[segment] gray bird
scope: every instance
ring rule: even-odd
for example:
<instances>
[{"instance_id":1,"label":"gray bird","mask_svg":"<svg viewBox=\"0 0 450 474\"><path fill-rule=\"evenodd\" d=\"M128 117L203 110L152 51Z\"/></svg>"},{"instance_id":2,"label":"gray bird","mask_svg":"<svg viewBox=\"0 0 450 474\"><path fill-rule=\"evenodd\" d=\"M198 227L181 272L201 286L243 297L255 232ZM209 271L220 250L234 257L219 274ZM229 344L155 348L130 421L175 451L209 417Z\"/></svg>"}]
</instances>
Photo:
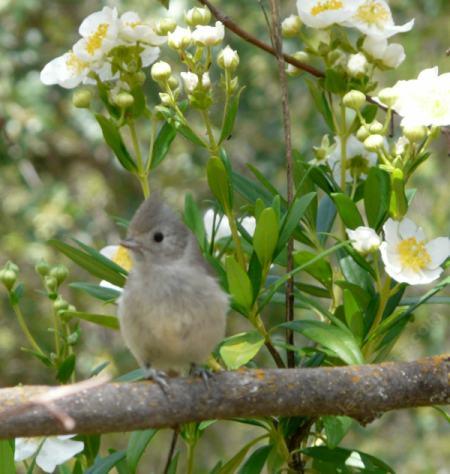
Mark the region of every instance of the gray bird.
<instances>
[{"instance_id":1,"label":"gray bird","mask_svg":"<svg viewBox=\"0 0 450 474\"><path fill-rule=\"evenodd\" d=\"M204 363L217 344L225 336L226 315L228 308L228 298L201 254L195 237L174 212L154 194L140 205L129 226L127 237L121 244L130 250L133 264L118 305L121 332L126 344L140 365L146 369L146 376L165 386L166 371L179 372Z\"/></svg>"}]
</instances>

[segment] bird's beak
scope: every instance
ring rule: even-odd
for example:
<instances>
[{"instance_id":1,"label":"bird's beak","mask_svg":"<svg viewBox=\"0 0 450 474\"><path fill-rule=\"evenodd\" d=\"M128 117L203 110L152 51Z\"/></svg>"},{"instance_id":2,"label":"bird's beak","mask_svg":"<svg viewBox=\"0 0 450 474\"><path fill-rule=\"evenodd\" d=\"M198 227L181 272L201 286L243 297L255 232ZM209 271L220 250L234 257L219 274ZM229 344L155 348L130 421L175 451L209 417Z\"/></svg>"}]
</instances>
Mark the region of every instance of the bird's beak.
<instances>
[{"instance_id":1,"label":"bird's beak","mask_svg":"<svg viewBox=\"0 0 450 474\"><path fill-rule=\"evenodd\" d=\"M128 249L138 251L142 248L141 244L132 238L128 238L123 240L120 242L120 245Z\"/></svg>"}]
</instances>

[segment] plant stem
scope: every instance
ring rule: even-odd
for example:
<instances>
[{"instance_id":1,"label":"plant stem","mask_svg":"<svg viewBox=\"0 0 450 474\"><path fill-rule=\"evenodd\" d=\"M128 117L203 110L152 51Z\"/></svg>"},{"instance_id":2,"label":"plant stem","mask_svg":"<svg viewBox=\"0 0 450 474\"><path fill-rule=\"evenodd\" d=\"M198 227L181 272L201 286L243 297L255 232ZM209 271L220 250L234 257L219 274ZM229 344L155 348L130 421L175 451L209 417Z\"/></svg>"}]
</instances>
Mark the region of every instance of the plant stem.
<instances>
[{"instance_id":1,"label":"plant stem","mask_svg":"<svg viewBox=\"0 0 450 474\"><path fill-rule=\"evenodd\" d=\"M151 121L150 142L147 160L145 164L145 170L147 177L149 173L152 163L154 149L156 130L156 125L157 123L156 118L154 114L152 114Z\"/></svg>"},{"instance_id":2,"label":"plant stem","mask_svg":"<svg viewBox=\"0 0 450 474\"><path fill-rule=\"evenodd\" d=\"M53 310L53 317L54 335L55 351L58 357L60 354L60 349L61 351L59 338L60 334L60 324L59 317L56 310Z\"/></svg>"},{"instance_id":3,"label":"plant stem","mask_svg":"<svg viewBox=\"0 0 450 474\"><path fill-rule=\"evenodd\" d=\"M246 261L244 253L242 247L236 223L235 215L233 210L226 210L226 214L228 219L233 241L235 245L235 255L238 262L245 271L246 269Z\"/></svg>"},{"instance_id":4,"label":"plant stem","mask_svg":"<svg viewBox=\"0 0 450 474\"><path fill-rule=\"evenodd\" d=\"M196 439L194 442L190 442L188 445L188 461L187 474L193 474L194 465L194 461L196 444Z\"/></svg>"},{"instance_id":5,"label":"plant stem","mask_svg":"<svg viewBox=\"0 0 450 474\"><path fill-rule=\"evenodd\" d=\"M202 108L201 113L206 129L209 141L209 147L210 153L215 157L218 153L218 146L216 142L212 128L211 122L207 111L203 109Z\"/></svg>"},{"instance_id":6,"label":"plant stem","mask_svg":"<svg viewBox=\"0 0 450 474\"><path fill-rule=\"evenodd\" d=\"M28 341L35 351L39 353L41 355L45 355L41 348L32 335L25 321L25 319L23 315L19 306L17 305L12 305L12 307L17 317L20 326Z\"/></svg>"},{"instance_id":7,"label":"plant stem","mask_svg":"<svg viewBox=\"0 0 450 474\"><path fill-rule=\"evenodd\" d=\"M144 168L144 165L142 155L140 148L135 126L133 121L130 121L128 125L130 130L131 137L135 153L137 166L138 167L137 176L139 180L144 196L144 198L148 198L150 195L150 190L148 180L148 174Z\"/></svg>"}]
</instances>

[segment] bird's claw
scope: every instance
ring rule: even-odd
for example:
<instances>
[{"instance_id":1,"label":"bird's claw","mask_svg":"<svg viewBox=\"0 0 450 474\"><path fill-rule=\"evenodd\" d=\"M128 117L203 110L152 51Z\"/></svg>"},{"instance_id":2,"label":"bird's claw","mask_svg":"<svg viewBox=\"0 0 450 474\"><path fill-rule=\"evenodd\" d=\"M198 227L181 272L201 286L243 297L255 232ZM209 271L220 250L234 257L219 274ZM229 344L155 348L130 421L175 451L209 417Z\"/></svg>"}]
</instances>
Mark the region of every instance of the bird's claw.
<instances>
[{"instance_id":1,"label":"bird's claw","mask_svg":"<svg viewBox=\"0 0 450 474\"><path fill-rule=\"evenodd\" d=\"M155 382L160 388L166 396L168 396L169 390L169 386L167 382L167 375L164 371L153 369L155 368L147 367L145 369L144 376L147 380L151 380Z\"/></svg>"},{"instance_id":2,"label":"bird's claw","mask_svg":"<svg viewBox=\"0 0 450 474\"><path fill-rule=\"evenodd\" d=\"M214 375L212 371L207 368L200 366L196 364L192 363L190 369L190 375L194 376L195 377L200 377L207 388L209 388L209 381Z\"/></svg>"}]
</instances>

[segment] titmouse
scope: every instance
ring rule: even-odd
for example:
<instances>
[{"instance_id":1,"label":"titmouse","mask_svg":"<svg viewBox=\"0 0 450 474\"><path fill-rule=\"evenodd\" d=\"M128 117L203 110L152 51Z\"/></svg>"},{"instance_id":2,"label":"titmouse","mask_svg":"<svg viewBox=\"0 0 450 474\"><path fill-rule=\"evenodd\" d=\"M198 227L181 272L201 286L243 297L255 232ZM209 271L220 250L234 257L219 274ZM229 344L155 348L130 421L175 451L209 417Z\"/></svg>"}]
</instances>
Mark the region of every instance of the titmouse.
<instances>
[{"instance_id":1,"label":"titmouse","mask_svg":"<svg viewBox=\"0 0 450 474\"><path fill-rule=\"evenodd\" d=\"M178 372L205 362L216 345L225 335L226 315L228 308L228 297L219 285L212 271L201 254L195 237L174 212L154 193L140 205L129 225L127 237L121 244L130 250L133 264L118 305L121 332L126 344L141 366L146 369L146 376L163 385L166 370Z\"/></svg>"}]
</instances>

